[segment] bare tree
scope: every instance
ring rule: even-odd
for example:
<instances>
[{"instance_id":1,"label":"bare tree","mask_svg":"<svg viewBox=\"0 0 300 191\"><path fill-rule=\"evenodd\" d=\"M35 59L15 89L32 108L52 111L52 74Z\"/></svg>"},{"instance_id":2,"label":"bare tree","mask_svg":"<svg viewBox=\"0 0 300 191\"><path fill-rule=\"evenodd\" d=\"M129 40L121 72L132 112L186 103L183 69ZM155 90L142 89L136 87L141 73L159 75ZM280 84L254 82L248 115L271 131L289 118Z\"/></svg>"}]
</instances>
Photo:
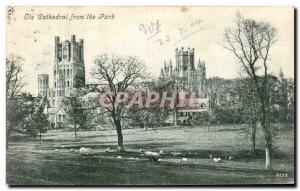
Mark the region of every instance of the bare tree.
<instances>
[{"instance_id":1,"label":"bare tree","mask_svg":"<svg viewBox=\"0 0 300 191\"><path fill-rule=\"evenodd\" d=\"M25 85L24 81L24 77L22 74L22 62L21 64L22 58L20 57L15 56L11 56L7 58L6 59L6 98L8 99L12 99L16 96L20 95L22 89Z\"/></svg>"},{"instance_id":2,"label":"bare tree","mask_svg":"<svg viewBox=\"0 0 300 191\"><path fill-rule=\"evenodd\" d=\"M237 18L233 27L225 29L224 37L225 43L225 48L232 52L238 60L242 67L244 73L251 79L253 83L255 88L253 89L256 93L259 99L260 104L260 108L259 119L264 133L265 145L266 160L265 167L268 171L272 169L272 140L273 142L272 130L269 121L269 96L268 77L269 75L268 64L270 60L269 55L270 50L276 41L276 36L277 32L275 28L271 26L271 24L267 22L259 22L253 19L247 19L243 18L240 14L237 14Z\"/></svg>"},{"instance_id":3,"label":"bare tree","mask_svg":"<svg viewBox=\"0 0 300 191\"><path fill-rule=\"evenodd\" d=\"M110 114L117 132L118 138L118 152L124 152L123 141L122 127L121 123L124 112L124 105L119 104L116 102L117 92L125 92L130 89L134 91L138 82L140 82L144 79L145 71L145 67L143 61L134 56L123 57L115 56L110 57L105 54L97 56L94 60L94 65L91 72L92 77L100 84L106 84L111 94L106 97L110 100L111 107L105 107L106 111Z\"/></svg>"}]
</instances>

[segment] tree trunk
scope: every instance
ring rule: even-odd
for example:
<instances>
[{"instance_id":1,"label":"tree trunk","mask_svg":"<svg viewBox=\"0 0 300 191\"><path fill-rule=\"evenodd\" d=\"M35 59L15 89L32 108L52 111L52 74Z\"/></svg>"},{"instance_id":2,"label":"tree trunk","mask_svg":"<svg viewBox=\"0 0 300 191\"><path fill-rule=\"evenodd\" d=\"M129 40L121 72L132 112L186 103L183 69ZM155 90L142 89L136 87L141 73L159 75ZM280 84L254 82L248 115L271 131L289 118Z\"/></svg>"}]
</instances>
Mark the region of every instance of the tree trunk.
<instances>
[{"instance_id":1,"label":"tree trunk","mask_svg":"<svg viewBox=\"0 0 300 191\"><path fill-rule=\"evenodd\" d=\"M39 141L41 144L42 134L42 130L40 128L39 135Z\"/></svg>"},{"instance_id":2,"label":"tree trunk","mask_svg":"<svg viewBox=\"0 0 300 191\"><path fill-rule=\"evenodd\" d=\"M256 153L256 122L253 122L251 125L251 136L252 150L251 152L253 157L255 157Z\"/></svg>"},{"instance_id":3,"label":"tree trunk","mask_svg":"<svg viewBox=\"0 0 300 191\"><path fill-rule=\"evenodd\" d=\"M123 145L123 138L122 129L121 125L120 120L114 120L115 126L117 131L118 141L118 146L117 148L118 152L123 152L125 151Z\"/></svg>"},{"instance_id":4,"label":"tree trunk","mask_svg":"<svg viewBox=\"0 0 300 191\"><path fill-rule=\"evenodd\" d=\"M266 170L270 170L274 169L272 167L272 145L270 142L269 144L267 140L266 143L265 147L266 151Z\"/></svg>"},{"instance_id":5,"label":"tree trunk","mask_svg":"<svg viewBox=\"0 0 300 191\"><path fill-rule=\"evenodd\" d=\"M174 126L177 127L177 111L175 109L174 116Z\"/></svg>"},{"instance_id":6,"label":"tree trunk","mask_svg":"<svg viewBox=\"0 0 300 191\"><path fill-rule=\"evenodd\" d=\"M265 161L266 159L265 165L265 169L268 170L272 170L272 132L271 132L269 124L267 118L267 114L265 109L263 106L262 113L262 127L264 132L265 146L265 158L266 156Z\"/></svg>"},{"instance_id":7,"label":"tree trunk","mask_svg":"<svg viewBox=\"0 0 300 191\"><path fill-rule=\"evenodd\" d=\"M208 122L207 125L207 130L209 133L210 129L210 122Z\"/></svg>"},{"instance_id":8,"label":"tree trunk","mask_svg":"<svg viewBox=\"0 0 300 191\"><path fill-rule=\"evenodd\" d=\"M76 122L74 125L74 129L75 139L77 138L77 133Z\"/></svg>"}]
</instances>

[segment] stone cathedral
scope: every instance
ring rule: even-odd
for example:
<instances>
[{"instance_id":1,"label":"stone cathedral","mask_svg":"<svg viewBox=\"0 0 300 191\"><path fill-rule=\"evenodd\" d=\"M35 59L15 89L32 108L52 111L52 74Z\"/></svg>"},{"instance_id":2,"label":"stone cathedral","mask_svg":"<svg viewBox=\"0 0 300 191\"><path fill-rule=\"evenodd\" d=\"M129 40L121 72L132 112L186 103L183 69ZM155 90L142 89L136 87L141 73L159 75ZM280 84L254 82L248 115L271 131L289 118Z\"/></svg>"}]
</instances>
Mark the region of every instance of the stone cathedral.
<instances>
[{"instance_id":1,"label":"stone cathedral","mask_svg":"<svg viewBox=\"0 0 300 191\"><path fill-rule=\"evenodd\" d=\"M202 110L200 108L195 110L191 109L181 108L172 114L172 118L171 121L174 121L176 125L179 124L191 124L192 120L197 112L201 112L207 109L208 103L206 84L206 69L205 62L200 60L195 65L194 49L189 48L185 51L183 47L180 49L175 49L175 64L173 65L171 59L168 63L165 61L160 73L160 81L165 82L163 83L170 82L174 82L174 90L179 90L190 91L188 90L196 91L197 93L196 97L206 101L204 103L200 103Z\"/></svg>"},{"instance_id":2,"label":"stone cathedral","mask_svg":"<svg viewBox=\"0 0 300 191\"><path fill-rule=\"evenodd\" d=\"M61 42L59 37L55 37L55 56L54 60L53 81L53 86L51 89L49 86L49 74L38 74L38 97L46 97L48 102L49 107L48 109L49 119L52 128L57 128L69 125L66 122L67 117L64 109L62 106L62 102L63 98L68 97L74 97L78 96L79 91L78 91L81 87L85 86L85 77L84 54L84 43L82 38L77 41L75 35L71 35L71 40L66 40Z\"/></svg>"},{"instance_id":3,"label":"stone cathedral","mask_svg":"<svg viewBox=\"0 0 300 191\"><path fill-rule=\"evenodd\" d=\"M170 80L175 80L175 88L180 89L185 89L183 90L191 89L201 94L200 97L203 97L206 91L206 69L205 62L199 59L196 66L194 54L194 48L192 49L189 48L185 51L183 47L180 49L175 49L175 62L174 66L171 59L168 64L165 60L164 65L161 69L160 76L161 80L166 82Z\"/></svg>"}]
</instances>

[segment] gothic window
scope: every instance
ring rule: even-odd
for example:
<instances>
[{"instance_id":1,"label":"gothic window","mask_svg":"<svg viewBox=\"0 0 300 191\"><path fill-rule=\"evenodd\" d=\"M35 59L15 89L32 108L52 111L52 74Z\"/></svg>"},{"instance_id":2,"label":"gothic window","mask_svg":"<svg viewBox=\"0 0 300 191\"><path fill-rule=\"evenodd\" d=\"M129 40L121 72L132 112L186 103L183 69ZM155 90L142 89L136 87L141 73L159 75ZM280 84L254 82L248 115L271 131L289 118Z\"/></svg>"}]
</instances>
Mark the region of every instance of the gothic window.
<instances>
[{"instance_id":1,"label":"gothic window","mask_svg":"<svg viewBox=\"0 0 300 191\"><path fill-rule=\"evenodd\" d=\"M56 74L56 70L54 70L54 77Z\"/></svg>"},{"instance_id":2,"label":"gothic window","mask_svg":"<svg viewBox=\"0 0 300 191\"><path fill-rule=\"evenodd\" d=\"M56 83L55 81L54 86L56 89Z\"/></svg>"},{"instance_id":3,"label":"gothic window","mask_svg":"<svg viewBox=\"0 0 300 191\"><path fill-rule=\"evenodd\" d=\"M64 47L63 50L63 59L66 60L67 58L68 51L66 47Z\"/></svg>"},{"instance_id":4,"label":"gothic window","mask_svg":"<svg viewBox=\"0 0 300 191\"><path fill-rule=\"evenodd\" d=\"M67 77L69 77L69 69L67 69Z\"/></svg>"},{"instance_id":5,"label":"gothic window","mask_svg":"<svg viewBox=\"0 0 300 191\"><path fill-rule=\"evenodd\" d=\"M67 81L67 87L69 87L69 81Z\"/></svg>"}]
</instances>

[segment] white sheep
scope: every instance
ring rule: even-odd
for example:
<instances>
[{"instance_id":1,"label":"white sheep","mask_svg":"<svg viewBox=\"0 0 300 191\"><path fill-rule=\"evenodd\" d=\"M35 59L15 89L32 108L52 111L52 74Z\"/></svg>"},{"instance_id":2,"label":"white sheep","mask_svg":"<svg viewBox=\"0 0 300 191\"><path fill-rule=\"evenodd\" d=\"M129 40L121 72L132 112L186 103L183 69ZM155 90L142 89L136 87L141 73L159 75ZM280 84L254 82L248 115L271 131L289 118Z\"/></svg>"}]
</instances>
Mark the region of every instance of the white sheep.
<instances>
[{"instance_id":1,"label":"white sheep","mask_svg":"<svg viewBox=\"0 0 300 191\"><path fill-rule=\"evenodd\" d=\"M179 152L175 152L177 153L173 153L174 158L175 157L178 156L181 156L183 154Z\"/></svg>"},{"instance_id":2,"label":"white sheep","mask_svg":"<svg viewBox=\"0 0 300 191\"><path fill-rule=\"evenodd\" d=\"M79 149L79 153L82 154L93 154L93 152L91 148L87 148L83 147Z\"/></svg>"},{"instance_id":3,"label":"white sheep","mask_svg":"<svg viewBox=\"0 0 300 191\"><path fill-rule=\"evenodd\" d=\"M181 162L187 162L188 161L187 158L182 158Z\"/></svg>"},{"instance_id":4,"label":"white sheep","mask_svg":"<svg viewBox=\"0 0 300 191\"><path fill-rule=\"evenodd\" d=\"M221 160L221 158L214 158L213 161L217 163L219 163Z\"/></svg>"},{"instance_id":5,"label":"white sheep","mask_svg":"<svg viewBox=\"0 0 300 191\"><path fill-rule=\"evenodd\" d=\"M160 159L160 154L156 152L148 151L142 151L142 152L146 158L150 159L152 161L158 161L159 157Z\"/></svg>"}]
</instances>

